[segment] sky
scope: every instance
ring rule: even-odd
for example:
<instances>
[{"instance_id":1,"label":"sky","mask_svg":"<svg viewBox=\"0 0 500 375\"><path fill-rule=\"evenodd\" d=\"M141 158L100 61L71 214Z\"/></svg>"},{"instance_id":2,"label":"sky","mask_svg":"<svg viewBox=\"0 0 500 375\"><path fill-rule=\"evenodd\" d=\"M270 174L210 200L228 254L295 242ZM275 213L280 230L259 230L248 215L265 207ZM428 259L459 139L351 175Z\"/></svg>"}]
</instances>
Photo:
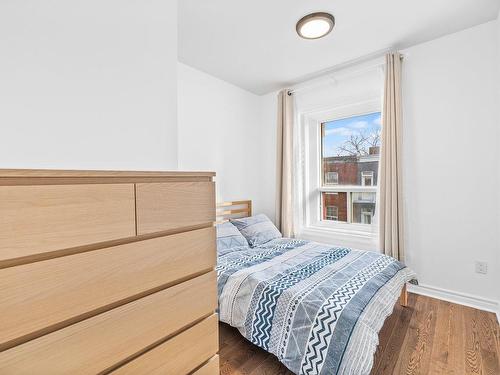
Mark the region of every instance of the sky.
<instances>
[{"instance_id":1,"label":"sky","mask_svg":"<svg viewBox=\"0 0 500 375\"><path fill-rule=\"evenodd\" d=\"M339 154L338 147L344 143L352 134L357 134L361 131L367 134L380 131L381 127L381 116L380 112L373 113L336 120L325 123L325 135L323 139L323 157L336 156Z\"/></svg>"}]
</instances>

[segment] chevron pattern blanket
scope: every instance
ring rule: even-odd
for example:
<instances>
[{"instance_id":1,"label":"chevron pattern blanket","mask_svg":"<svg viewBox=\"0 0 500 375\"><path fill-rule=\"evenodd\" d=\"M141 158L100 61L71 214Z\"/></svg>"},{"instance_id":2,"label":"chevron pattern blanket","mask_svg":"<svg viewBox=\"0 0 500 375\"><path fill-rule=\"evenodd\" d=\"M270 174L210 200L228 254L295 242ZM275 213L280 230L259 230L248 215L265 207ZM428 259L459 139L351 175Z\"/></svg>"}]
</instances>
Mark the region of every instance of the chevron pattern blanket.
<instances>
[{"instance_id":1,"label":"chevron pattern blanket","mask_svg":"<svg viewBox=\"0 0 500 375\"><path fill-rule=\"evenodd\" d=\"M300 240L281 238L253 248L237 247L219 256L217 268L218 273L219 313L220 320L237 328L245 338L274 355L293 372L300 375L323 374L369 374L378 342L378 334L386 318L392 311L404 284L415 277L412 271L394 259L374 252L359 251Z\"/></svg>"}]
</instances>

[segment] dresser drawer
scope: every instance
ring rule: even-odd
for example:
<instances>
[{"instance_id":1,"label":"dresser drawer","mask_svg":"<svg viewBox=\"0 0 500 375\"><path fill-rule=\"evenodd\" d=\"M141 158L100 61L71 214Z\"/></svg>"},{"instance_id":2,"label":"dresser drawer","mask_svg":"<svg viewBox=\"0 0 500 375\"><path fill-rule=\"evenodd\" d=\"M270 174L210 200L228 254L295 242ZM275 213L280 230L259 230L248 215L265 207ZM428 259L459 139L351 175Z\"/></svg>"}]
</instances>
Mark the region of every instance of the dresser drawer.
<instances>
[{"instance_id":1,"label":"dresser drawer","mask_svg":"<svg viewBox=\"0 0 500 375\"><path fill-rule=\"evenodd\" d=\"M215 238L215 228L211 227L203 229L77 254L0 270L0 350L74 321L105 308L132 299L141 294L188 276L213 269L216 261Z\"/></svg>"},{"instance_id":2,"label":"dresser drawer","mask_svg":"<svg viewBox=\"0 0 500 375\"><path fill-rule=\"evenodd\" d=\"M213 182L181 182L177 183L142 183L136 184L137 216L137 232L139 235L206 223L215 221L215 186Z\"/></svg>"},{"instance_id":3,"label":"dresser drawer","mask_svg":"<svg viewBox=\"0 0 500 375\"><path fill-rule=\"evenodd\" d=\"M0 353L0 374L7 374L94 374L109 370L144 351L163 339L193 322L214 312L217 304L215 271L206 274L88 319L20 345Z\"/></svg>"},{"instance_id":4,"label":"dresser drawer","mask_svg":"<svg viewBox=\"0 0 500 375\"><path fill-rule=\"evenodd\" d=\"M215 356L211 358L208 362L201 367L199 369L192 373L192 375L219 375L219 357L220 356L216 355Z\"/></svg>"},{"instance_id":5,"label":"dresser drawer","mask_svg":"<svg viewBox=\"0 0 500 375\"><path fill-rule=\"evenodd\" d=\"M46 253L135 235L135 201L133 184L105 184L101 185L50 185L28 186L0 186L0 266L11 265L17 259L34 257Z\"/></svg>"},{"instance_id":6,"label":"dresser drawer","mask_svg":"<svg viewBox=\"0 0 500 375\"><path fill-rule=\"evenodd\" d=\"M212 357L218 350L218 320L216 314L208 318L149 351L115 371L113 374L128 374L132 375L137 374L170 374L183 375L191 372Z\"/></svg>"}]
</instances>

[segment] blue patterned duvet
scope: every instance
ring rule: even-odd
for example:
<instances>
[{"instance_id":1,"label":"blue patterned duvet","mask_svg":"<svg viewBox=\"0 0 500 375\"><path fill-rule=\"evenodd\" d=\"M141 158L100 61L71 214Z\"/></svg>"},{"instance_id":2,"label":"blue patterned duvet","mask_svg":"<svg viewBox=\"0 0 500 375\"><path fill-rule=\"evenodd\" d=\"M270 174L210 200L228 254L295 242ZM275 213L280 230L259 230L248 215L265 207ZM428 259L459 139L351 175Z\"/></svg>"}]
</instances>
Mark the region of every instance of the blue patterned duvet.
<instances>
[{"instance_id":1,"label":"blue patterned duvet","mask_svg":"<svg viewBox=\"0 0 500 375\"><path fill-rule=\"evenodd\" d=\"M296 374L368 374L373 364L373 358L378 342L378 332L397 301L404 283L414 278L414 274L401 263L392 258L373 252L359 251L299 240L282 238L274 240L254 248L238 247L226 250L219 254L217 269L218 275L219 308L220 320L238 328L242 335L256 345L277 356L280 361Z\"/></svg>"}]
</instances>

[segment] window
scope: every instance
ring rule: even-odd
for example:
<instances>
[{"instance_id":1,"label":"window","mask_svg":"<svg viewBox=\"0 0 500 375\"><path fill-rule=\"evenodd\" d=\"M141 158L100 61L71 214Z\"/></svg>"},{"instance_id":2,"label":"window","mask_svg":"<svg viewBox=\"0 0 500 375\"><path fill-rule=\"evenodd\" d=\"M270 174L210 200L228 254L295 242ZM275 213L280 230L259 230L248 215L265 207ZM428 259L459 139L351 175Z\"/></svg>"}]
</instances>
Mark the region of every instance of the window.
<instances>
[{"instance_id":1,"label":"window","mask_svg":"<svg viewBox=\"0 0 500 375\"><path fill-rule=\"evenodd\" d=\"M373 180L374 172L372 171L362 171L361 174L361 178L362 186L373 186Z\"/></svg>"},{"instance_id":2,"label":"window","mask_svg":"<svg viewBox=\"0 0 500 375\"><path fill-rule=\"evenodd\" d=\"M376 190L379 162L381 119L381 112L374 112L320 123L321 161L321 172L323 184L319 187L322 221L333 221L351 224L371 225L375 214L376 200Z\"/></svg>"},{"instance_id":3,"label":"window","mask_svg":"<svg viewBox=\"0 0 500 375\"><path fill-rule=\"evenodd\" d=\"M326 209L326 217L328 220L332 220L337 221L338 219L338 207L336 206L327 206Z\"/></svg>"},{"instance_id":4,"label":"window","mask_svg":"<svg viewBox=\"0 0 500 375\"><path fill-rule=\"evenodd\" d=\"M328 84L315 86L296 97L296 112L297 126L295 134L297 139L294 149L294 163L296 170L294 177L296 184L296 232L299 237L319 242L333 243L361 249L373 249L378 247L377 192L381 122L381 97L384 78L383 70L377 65L375 69L369 68L358 74L358 70L339 72L336 76L335 86ZM377 60L383 65L382 59Z\"/></svg>"},{"instance_id":5,"label":"window","mask_svg":"<svg viewBox=\"0 0 500 375\"><path fill-rule=\"evenodd\" d=\"M361 222L364 224L371 224L372 222L373 212L371 211L362 211Z\"/></svg>"},{"instance_id":6,"label":"window","mask_svg":"<svg viewBox=\"0 0 500 375\"><path fill-rule=\"evenodd\" d=\"M325 174L325 185L333 185L338 184L338 173L336 172L326 171Z\"/></svg>"}]
</instances>

